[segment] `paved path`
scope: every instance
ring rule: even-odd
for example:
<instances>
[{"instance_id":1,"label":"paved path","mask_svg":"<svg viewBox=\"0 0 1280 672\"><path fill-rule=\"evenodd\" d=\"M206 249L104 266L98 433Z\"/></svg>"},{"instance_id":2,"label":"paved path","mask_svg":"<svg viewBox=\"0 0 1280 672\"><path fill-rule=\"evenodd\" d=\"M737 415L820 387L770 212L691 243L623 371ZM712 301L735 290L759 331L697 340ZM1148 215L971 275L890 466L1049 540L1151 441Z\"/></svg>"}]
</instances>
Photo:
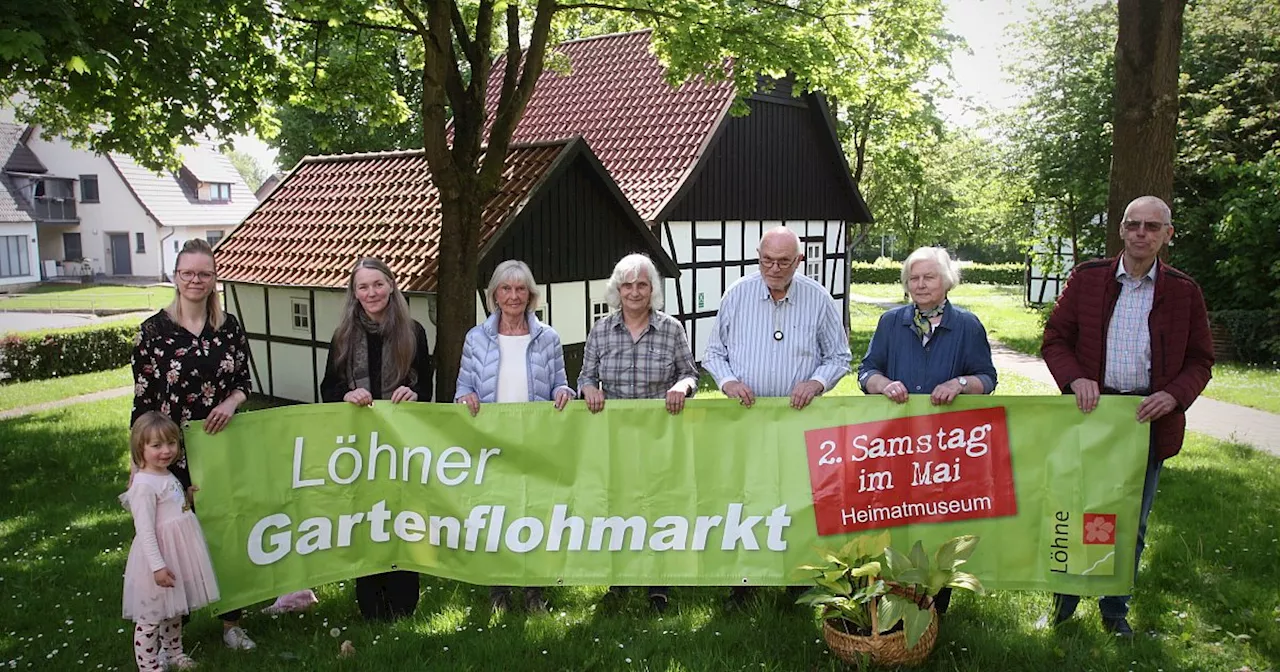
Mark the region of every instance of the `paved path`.
<instances>
[{"instance_id":1,"label":"paved path","mask_svg":"<svg viewBox=\"0 0 1280 672\"><path fill-rule=\"evenodd\" d=\"M1188 429L1222 440L1250 445L1280 457L1280 415L1200 396L1187 412ZM991 342L994 365L1001 371L1006 371L1057 387L1042 358L1017 352L994 340ZM850 300L874 305L887 309L902 305L897 302L850 294Z\"/></svg>"},{"instance_id":2,"label":"paved path","mask_svg":"<svg viewBox=\"0 0 1280 672\"><path fill-rule=\"evenodd\" d=\"M134 389L131 385L92 393L8 410L0 412L0 420L5 420L20 416L54 409L70 405L120 397L133 394Z\"/></svg>"},{"instance_id":3,"label":"paved path","mask_svg":"<svg viewBox=\"0 0 1280 672\"><path fill-rule=\"evenodd\" d=\"M134 320L139 323L156 311L152 310L140 312L97 317L91 314L71 313L9 312L0 313L0 333L35 331L53 328L74 327L107 322Z\"/></svg>"}]
</instances>

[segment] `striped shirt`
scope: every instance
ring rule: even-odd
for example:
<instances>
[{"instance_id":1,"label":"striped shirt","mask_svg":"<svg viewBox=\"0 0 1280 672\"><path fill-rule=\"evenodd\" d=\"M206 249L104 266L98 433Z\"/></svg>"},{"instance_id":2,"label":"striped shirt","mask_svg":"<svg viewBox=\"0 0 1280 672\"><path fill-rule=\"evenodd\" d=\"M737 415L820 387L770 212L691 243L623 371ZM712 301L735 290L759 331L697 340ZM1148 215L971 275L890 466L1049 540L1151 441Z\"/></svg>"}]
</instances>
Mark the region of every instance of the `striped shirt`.
<instances>
[{"instance_id":1,"label":"striped shirt","mask_svg":"<svg viewBox=\"0 0 1280 672\"><path fill-rule=\"evenodd\" d=\"M847 334L835 303L822 285L797 273L783 299L775 302L758 271L734 283L722 298L715 327L710 334L703 363L721 389L729 382L740 381L746 384L757 397L789 397L797 383L815 379L828 391L850 370L851 356Z\"/></svg>"},{"instance_id":2,"label":"striped shirt","mask_svg":"<svg viewBox=\"0 0 1280 672\"><path fill-rule=\"evenodd\" d=\"M1152 308L1155 288L1156 264L1144 276L1136 278L1126 273L1123 256L1116 269L1116 279L1122 286L1111 318L1107 333L1104 387L1125 392L1148 390L1150 386L1150 374L1152 353L1148 318Z\"/></svg>"},{"instance_id":3,"label":"striped shirt","mask_svg":"<svg viewBox=\"0 0 1280 672\"><path fill-rule=\"evenodd\" d=\"M688 383L687 394L691 396L696 389L697 371L685 331L679 322L665 313L653 309L648 325L638 338L633 338L622 317L621 311L614 312L596 322L586 340L582 370L578 382L579 390L589 385L599 387L609 399L645 399L664 398L667 392L678 383L684 381Z\"/></svg>"}]
</instances>

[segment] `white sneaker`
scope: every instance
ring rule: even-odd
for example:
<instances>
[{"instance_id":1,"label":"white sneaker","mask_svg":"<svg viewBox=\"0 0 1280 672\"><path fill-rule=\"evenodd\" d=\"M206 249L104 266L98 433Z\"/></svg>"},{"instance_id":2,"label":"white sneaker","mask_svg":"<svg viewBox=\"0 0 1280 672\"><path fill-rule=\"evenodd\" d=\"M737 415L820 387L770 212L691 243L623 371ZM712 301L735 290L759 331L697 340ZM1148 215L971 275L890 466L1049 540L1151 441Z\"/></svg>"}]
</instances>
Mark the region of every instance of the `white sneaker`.
<instances>
[{"instance_id":1,"label":"white sneaker","mask_svg":"<svg viewBox=\"0 0 1280 672\"><path fill-rule=\"evenodd\" d=\"M241 627L236 626L224 630L223 639L225 645L229 648L235 650L252 650L256 648L256 644Z\"/></svg>"}]
</instances>

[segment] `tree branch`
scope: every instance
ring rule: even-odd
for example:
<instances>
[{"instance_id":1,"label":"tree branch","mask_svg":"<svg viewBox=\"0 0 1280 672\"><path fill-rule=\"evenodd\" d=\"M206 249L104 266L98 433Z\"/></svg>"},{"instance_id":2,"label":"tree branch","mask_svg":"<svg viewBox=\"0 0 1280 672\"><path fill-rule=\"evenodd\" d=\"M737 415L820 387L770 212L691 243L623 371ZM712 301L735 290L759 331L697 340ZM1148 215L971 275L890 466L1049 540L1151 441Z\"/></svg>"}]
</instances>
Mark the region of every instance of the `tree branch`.
<instances>
[{"instance_id":1,"label":"tree branch","mask_svg":"<svg viewBox=\"0 0 1280 672\"><path fill-rule=\"evenodd\" d=\"M461 49L474 70L477 64L476 46L468 33L466 25L456 1L450 3L450 12L453 29ZM481 34L479 25L477 27L477 35Z\"/></svg>"},{"instance_id":2,"label":"tree branch","mask_svg":"<svg viewBox=\"0 0 1280 672\"><path fill-rule=\"evenodd\" d=\"M490 128L488 146L480 175L481 185L496 185L503 169L507 151L518 121L521 117L533 93L534 87L543 69L552 18L558 8L554 0L538 0L529 46L524 55L522 69L520 56L519 33L519 12L515 3L508 5L506 17L508 35L507 60L503 77L502 91L493 124Z\"/></svg>"}]
</instances>

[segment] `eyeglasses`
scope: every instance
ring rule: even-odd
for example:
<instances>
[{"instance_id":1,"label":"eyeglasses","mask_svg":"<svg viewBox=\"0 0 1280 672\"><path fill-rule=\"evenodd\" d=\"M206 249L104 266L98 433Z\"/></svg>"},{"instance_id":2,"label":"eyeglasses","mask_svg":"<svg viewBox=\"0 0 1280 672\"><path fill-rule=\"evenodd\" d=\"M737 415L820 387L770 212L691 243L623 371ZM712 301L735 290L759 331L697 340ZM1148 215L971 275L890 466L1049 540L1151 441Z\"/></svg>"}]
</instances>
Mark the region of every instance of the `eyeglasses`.
<instances>
[{"instance_id":1,"label":"eyeglasses","mask_svg":"<svg viewBox=\"0 0 1280 672\"><path fill-rule=\"evenodd\" d=\"M190 282L197 278L198 278L203 282L209 282L215 277L215 273L204 271L178 270L176 273L179 278L185 282Z\"/></svg>"},{"instance_id":2,"label":"eyeglasses","mask_svg":"<svg viewBox=\"0 0 1280 672\"><path fill-rule=\"evenodd\" d=\"M782 260L769 258L765 257L761 257L759 262L762 267L769 268L774 268L782 270L788 270L797 263L798 257L791 258Z\"/></svg>"},{"instance_id":3,"label":"eyeglasses","mask_svg":"<svg viewBox=\"0 0 1280 672\"><path fill-rule=\"evenodd\" d=\"M1131 232L1137 231L1140 227L1145 228L1147 232L1155 233L1164 228L1168 223L1157 221L1125 220L1121 223L1125 230Z\"/></svg>"}]
</instances>

